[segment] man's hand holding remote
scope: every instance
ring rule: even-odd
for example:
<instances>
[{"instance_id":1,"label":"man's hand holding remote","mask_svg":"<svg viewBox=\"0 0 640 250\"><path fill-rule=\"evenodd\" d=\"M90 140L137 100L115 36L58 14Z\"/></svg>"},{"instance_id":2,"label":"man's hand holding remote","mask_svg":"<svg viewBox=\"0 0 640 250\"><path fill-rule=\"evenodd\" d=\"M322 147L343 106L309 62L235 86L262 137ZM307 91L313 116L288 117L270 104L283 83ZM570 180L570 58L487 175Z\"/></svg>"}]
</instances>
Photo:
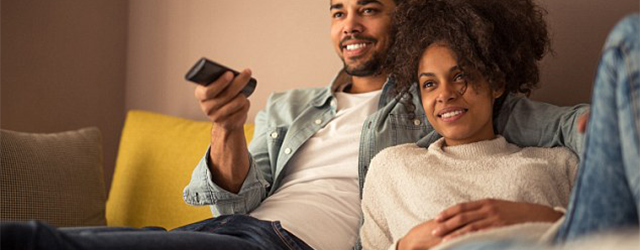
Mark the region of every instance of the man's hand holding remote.
<instances>
[{"instance_id":1,"label":"man's hand holding remote","mask_svg":"<svg viewBox=\"0 0 640 250\"><path fill-rule=\"evenodd\" d=\"M201 109L212 123L209 165L214 183L231 192L238 193L249 170L249 158L244 131L244 125L247 119L250 103L246 96L240 93L251 77L251 72L248 68L234 78L233 72L226 72L219 78L207 86L198 85L195 90L195 96L199 103Z\"/></svg>"}]
</instances>

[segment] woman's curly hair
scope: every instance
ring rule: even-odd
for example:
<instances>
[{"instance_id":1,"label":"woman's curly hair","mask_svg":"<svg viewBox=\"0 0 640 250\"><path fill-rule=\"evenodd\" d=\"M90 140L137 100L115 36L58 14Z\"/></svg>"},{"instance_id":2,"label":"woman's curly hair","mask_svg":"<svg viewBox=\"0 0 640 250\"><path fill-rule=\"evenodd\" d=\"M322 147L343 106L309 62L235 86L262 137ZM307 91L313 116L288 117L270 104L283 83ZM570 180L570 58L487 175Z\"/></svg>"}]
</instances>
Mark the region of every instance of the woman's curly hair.
<instances>
[{"instance_id":1,"label":"woman's curly hair","mask_svg":"<svg viewBox=\"0 0 640 250\"><path fill-rule=\"evenodd\" d=\"M400 4L394 14L393 41L388 58L385 63L385 68L390 69L397 83L397 91L401 93L419 80L417 78L418 67L423 53L430 44L441 43L446 45L455 53L459 67L465 72L471 85L475 84L476 77L481 76L489 83L492 89L498 89L504 87L505 93L522 93L528 96L539 81L539 72L538 63L550 48L550 42L544 17L546 11L529 0L408 0Z\"/></svg>"}]
</instances>

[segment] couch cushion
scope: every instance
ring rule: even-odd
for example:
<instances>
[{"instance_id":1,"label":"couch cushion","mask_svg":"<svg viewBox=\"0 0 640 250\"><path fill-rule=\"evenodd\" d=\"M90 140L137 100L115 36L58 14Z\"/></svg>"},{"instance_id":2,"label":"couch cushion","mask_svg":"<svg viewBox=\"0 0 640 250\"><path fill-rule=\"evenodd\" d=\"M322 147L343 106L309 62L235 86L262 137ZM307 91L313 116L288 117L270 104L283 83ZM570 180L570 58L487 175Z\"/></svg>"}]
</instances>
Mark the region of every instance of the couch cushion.
<instances>
[{"instance_id":1,"label":"couch cushion","mask_svg":"<svg viewBox=\"0 0 640 250\"><path fill-rule=\"evenodd\" d=\"M105 225L105 206L106 198L103 174L103 163L100 131L96 128L86 128L75 131L47 134L24 133L5 130L1 130L0 179L0 219L4 221L8 220L19 221L35 219L45 221L56 226L82 226Z\"/></svg>"},{"instance_id":2,"label":"couch cushion","mask_svg":"<svg viewBox=\"0 0 640 250\"><path fill-rule=\"evenodd\" d=\"M184 187L188 184L193 170L205 153L209 145L211 125L209 122L199 122L163 115L140 111L129 111L122 134L116 167L107 204L107 223L111 226L159 226L170 229L186 224L212 217L211 209L207 206L196 207L186 204L183 200L182 195ZM245 127L248 141L251 137L254 127L250 125Z\"/></svg>"}]
</instances>

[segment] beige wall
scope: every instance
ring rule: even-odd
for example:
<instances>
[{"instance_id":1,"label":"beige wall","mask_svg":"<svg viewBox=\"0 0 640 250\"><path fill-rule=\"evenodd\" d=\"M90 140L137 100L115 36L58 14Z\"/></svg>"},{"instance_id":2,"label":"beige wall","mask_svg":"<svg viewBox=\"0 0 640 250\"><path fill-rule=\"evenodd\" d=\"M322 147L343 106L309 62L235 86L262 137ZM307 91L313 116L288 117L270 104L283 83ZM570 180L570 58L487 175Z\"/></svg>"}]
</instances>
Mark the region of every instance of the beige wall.
<instances>
[{"instance_id":1,"label":"beige wall","mask_svg":"<svg viewBox=\"0 0 640 250\"><path fill-rule=\"evenodd\" d=\"M205 56L237 70L250 67L258 81L258 87L251 99L252 105L249 116L253 117L264 105L268 96L271 92L297 88L326 86L341 66L331 46L329 38L329 3L324 0L303 1L299 0L260 1L252 0L200 0L180 1L158 0L131 0L130 18L126 108L147 110L194 119L202 120L207 119L201 112L193 95L194 85L184 80L185 73L200 57Z\"/></svg>"},{"instance_id":2,"label":"beige wall","mask_svg":"<svg viewBox=\"0 0 640 250\"><path fill-rule=\"evenodd\" d=\"M111 180L120 133L124 118L127 11L128 7L126 0L1 0L1 89L1 128L29 132L53 132L76 129L88 126L97 126L102 131L105 161L105 172L107 183Z\"/></svg>"},{"instance_id":3,"label":"beige wall","mask_svg":"<svg viewBox=\"0 0 640 250\"><path fill-rule=\"evenodd\" d=\"M237 69L251 67L259 83L257 91L252 97L251 120L271 92L297 88L326 86L341 66L329 40L328 0L282 0L272 1L238 0L2 0L1 128L23 131L48 132L74 129L86 126L97 126L103 131L107 182L111 179L125 110L140 109L204 121L193 95L194 86L183 79L186 70L203 55ZM601 46L609 29L625 14L639 9L638 0L566 0L562 1L542 0L549 11L548 17L554 37L555 56L544 59L543 86L533 98L561 105L589 101L591 84Z\"/></svg>"},{"instance_id":4,"label":"beige wall","mask_svg":"<svg viewBox=\"0 0 640 250\"><path fill-rule=\"evenodd\" d=\"M323 0L306 1L296 0L263 1L247 0L200 0L180 1L158 0L131 0L131 17L130 21L126 108L147 110L194 119L204 119L193 96L193 86L183 79L185 71L201 56L205 56L239 70L249 66L258 80L258 89L251 98L250 122L257 111L264 107L265 101L271 92L294 88L326 86L341 66L329 40L329 1ZM637 0L604 1L600 0L542 0L549 12L548 18L553 35L556 54L545 59L542 77L542 88L533 94L534 99L545 101L560 105L568 105L590 101L590 89L600 50L608 31L623 15L639 9Z\"/></svg>"},{"instance_id":5,"label":"beige wall","mask_svg":"<svg viewBox=\"0 0 640 250\"><path fill-rule=\"evenodd\" d=\"M631 13L640 11L640 0L617 0L613 1L599 0L542 0L541 2L549 12L547 19L552 33L552 45L556 55L549 55L544 59L541 80L541 88L534 92L531 98L552 103L558 105L571 105L582 102L590 102L593 81L601 50L608 33L619 20L624 16Z\"/></svg>"}]
</instances>

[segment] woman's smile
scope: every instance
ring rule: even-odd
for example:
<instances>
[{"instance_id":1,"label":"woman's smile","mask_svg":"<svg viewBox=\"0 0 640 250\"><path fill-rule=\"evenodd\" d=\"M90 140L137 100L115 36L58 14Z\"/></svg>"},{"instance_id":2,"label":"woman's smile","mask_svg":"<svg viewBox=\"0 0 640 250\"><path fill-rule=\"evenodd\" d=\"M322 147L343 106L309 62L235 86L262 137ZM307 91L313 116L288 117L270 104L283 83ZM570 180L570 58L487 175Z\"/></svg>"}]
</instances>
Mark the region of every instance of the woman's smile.
<instances>
[{"instance_id":1,"label":"woman's smile","mask_svg":"<svg viewBox=\"0 0 640 250\"><path fill-rule=\"evenodd\" d=\"M457 107L449 107L443 109L438 112L436 116L445 122L452 122L456 121L460 119L465 115L468 110L468 109Z\"/></svg>"}]
</instances>

